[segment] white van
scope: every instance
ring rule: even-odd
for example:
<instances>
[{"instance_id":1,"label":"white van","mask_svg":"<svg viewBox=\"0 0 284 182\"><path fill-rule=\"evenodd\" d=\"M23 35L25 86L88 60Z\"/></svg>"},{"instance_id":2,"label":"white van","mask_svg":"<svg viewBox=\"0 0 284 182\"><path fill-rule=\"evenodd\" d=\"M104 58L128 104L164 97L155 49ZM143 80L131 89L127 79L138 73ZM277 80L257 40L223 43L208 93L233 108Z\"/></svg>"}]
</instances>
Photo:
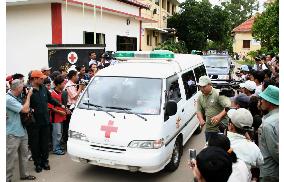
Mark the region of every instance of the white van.
<instances>
[{"instance_id":1,"label":"white van","mask_svg":"<svg viewBox=\"0 0 284 182\"><path fill-rule=\"evenodd\" d=\"M95 77L91 80L74 109L70 123L67 150L71 157L74 161L83 162L106 167L151 173L157 172L166 167L168 170L173 171L178 168L183 150L183 147L190 137L195 132L200 133L201 129L196 116L196 105L198 89L196 83L200 76L206 75L206 70L203 64L203 59L200 55L180 54L175 54L169 51L136 52L120 51L115 54L116 58L124 61L115 65L100 70Z\"/></svg>"}]
</instances>

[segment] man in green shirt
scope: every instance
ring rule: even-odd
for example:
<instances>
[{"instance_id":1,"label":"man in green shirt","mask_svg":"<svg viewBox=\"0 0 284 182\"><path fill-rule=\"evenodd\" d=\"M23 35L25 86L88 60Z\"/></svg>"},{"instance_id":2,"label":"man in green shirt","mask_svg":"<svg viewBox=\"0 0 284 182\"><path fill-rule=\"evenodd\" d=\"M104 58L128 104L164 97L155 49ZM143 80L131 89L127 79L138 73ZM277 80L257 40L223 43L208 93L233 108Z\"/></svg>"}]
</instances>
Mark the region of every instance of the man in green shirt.
<instances>
[{"instance_id":1,"label":"man in green shirt","mask_svg":"<svg viewBox=\"0 0 284 182\"><path fill-rule=\"evenodd\" d=\"M212 86L211 79L207 76L200 76L198 84L200 89L202 93L202 94L199 95L197 102L197 117L199 121L201 126L206 126L205 134L206 140L206 141L213 135L215 135L220 132L219 130L219 126L221 122L225 124L228 124L227 113L225 110L226 107L230 107L231 106L231 102L229 98L225 96L219 96L219 92L215 89Z\"/></svg>"},{"instance_id":2,"label":"man in green shirt","mask_svg":"<svg viewBox=\"0 0 284 182\"><path fill-rule=\"evenodd\" d=\"M264 91L259 94L261 99L259 104L262 110L268 111L268 114L264 115L262 119L262 125L258 128L259 140L259 147L262 153L264 160L264 164L260 168L260 182L270 182L279 181L279 88L275 86L269 85Z\"/></svg>"}]
</instances>

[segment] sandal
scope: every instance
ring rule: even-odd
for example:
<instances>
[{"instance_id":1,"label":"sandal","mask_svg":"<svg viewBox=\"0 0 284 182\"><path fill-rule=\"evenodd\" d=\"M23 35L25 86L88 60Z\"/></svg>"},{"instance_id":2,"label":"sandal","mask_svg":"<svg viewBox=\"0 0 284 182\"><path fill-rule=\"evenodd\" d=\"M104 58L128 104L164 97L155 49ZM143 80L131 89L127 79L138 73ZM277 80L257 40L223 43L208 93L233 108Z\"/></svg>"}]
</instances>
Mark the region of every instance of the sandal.
<instances>
[{"instance_id":1,"label":"sandal","mask_svg":"<svg viewBox=\"0 0 284 182\"><path fill-rule=\"evenodd\" d=\"M65 153L65 152L61 150L56 150L58 151L54 151L53 154L60 155L64 155Z\"/></svg>"},{"instance_id":2,"label":"sandal","mask_svg":"<svg viewBox=\"0 0 284 182\"><path fill-rule=\"evenodd\" d=\"M35 180L37 178L35 176L30 175L20 178L22 180Z\"/></svg>"}]
</instances>

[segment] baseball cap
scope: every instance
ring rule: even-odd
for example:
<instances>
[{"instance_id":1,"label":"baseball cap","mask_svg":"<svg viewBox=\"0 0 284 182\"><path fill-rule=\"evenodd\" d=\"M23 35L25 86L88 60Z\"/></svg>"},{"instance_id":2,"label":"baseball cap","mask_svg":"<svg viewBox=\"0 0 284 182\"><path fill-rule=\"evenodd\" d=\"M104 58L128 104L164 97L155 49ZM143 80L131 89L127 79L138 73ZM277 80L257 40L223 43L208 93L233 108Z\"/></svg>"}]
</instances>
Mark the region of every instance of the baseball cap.
<instances>
[{"instance_id":1,"label":"baseball cap","mask_svg":"<svg viewBox=\"0 0 284 182\"><path fill-rule=\"evenodd\" d=\"M254 81L248 80L244 83L241 83L239 84L241 88L245 88L249 90L250 91L254 91L256 88L256 83Z\"/></svg>"},{"instance_id":2,"label":"baseball cap","mask_svg":"<svg viewBox=\"0 0 284 182\"><path fill-rule=\"evenodd\" d=\"M245 71L249 72L250 71L248 66L246 65L242 65L240 68L241 71Z\"/></svg>"},{"instance_id":3,"label":"baseball cap","mask_svg":"<svg viewBox=\"0 0 284 182\"><path fill-rule=\"evenodd\" d=\"M31 78L41 78L45 79L47 76L43 74L40 70L33 70L31 74Z\"/></svg>"},{"instance_id":4,"label":"baseball cap","mask_svg":"<svg viewBox=\"0 0 284 182\"><path fill-rule=\"evenodd\" d=\"M239 105L241 106L239 107L246 108L247 108L249 104L250 100L250 97L244 94L240 94L235 97L234 98L234 102Z\"/></svg>"},{"instance_id":5,"label":"baseball cap","mask_svg":"<svg viewBox=\"0 0 284 182\"><path fill-rule=\"evenodd\" d=\"M13 76L12 75L8 75L6 78L6 81L12 81L13 80Z\"/></svg>"},{"instance_id":6,"label":"baseball cap","mask_svg":"<svg viewBox=\"0 0 284 182\"><path fill-rule=\"evenodd\" d=\"M271 85L269 85L264 91L259 94L259 98L260 97L269 102L276 105L279 105L279 88L275 86Z\"/></svg>"},{"instance_id":7,"label":"baseball cap","mask_svg":"<svg viewBox=\"0 0 284 182\"><path fill-rule=\"evenodd\" d=\"M41 71L44 71L51 70L52 67L45 66L41 68Z\"/></svg>"},{"instance_id":8,"label":"baseball cap","mask_svg":"<svg viewBox=\"0 0 284 182\"><path fill-rule=\"evenodd\" d=\"M69 72L72 70L77 71L76 67L77 66L73 65L66 71Z\"/></svg>"},{"instance_id":9,"label":"baseball cap","mask_svg":"<svg viewBox=\"0 0 284 182\"><path fill-rule=\"evenodd\" d=\"M253 117L249 110L242 108L238 108L240 109L230 109L227 114L229 118L230 118L232 123L238 128L251 127L253 123Z\"/></svg>"},{"instance_id":10,"label":"baseball cap","mask_svg":"<svg viewBox=\"0 0 284 182\"><path fill-rule=\"evenodd\" d=\"M199 79L199 83L198 81L197 85L202 86L204 86L211 83L211 79L207 76L201 76Z\"/></svg>"},{"instance_id":11,"label":"baseball cap","mask_svg":"<svg viewBox=\"0 0 284 182\"><path fill-rule=\"evenodd\" d=\"M261 58L259 57L254 57L255 61L261 61Z\"/></svg>"}]
</instances>

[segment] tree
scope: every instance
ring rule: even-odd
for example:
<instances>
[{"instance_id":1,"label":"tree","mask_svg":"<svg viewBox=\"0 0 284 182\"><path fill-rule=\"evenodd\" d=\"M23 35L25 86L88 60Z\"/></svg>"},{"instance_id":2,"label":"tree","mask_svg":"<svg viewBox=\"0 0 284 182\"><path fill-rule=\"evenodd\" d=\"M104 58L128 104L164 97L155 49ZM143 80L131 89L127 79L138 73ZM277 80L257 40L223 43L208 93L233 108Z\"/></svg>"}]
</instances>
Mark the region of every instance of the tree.
<instances>
[{"instance_id":1,"label":"tree","mask_svg":"<svg viewBox=\"0 0 284 182\"><path fill-rule=\"evenodd\" d=\"M188 0L183 3L179 6L181 7L181 12L172 16L168 21L168 27L175 28L177 31L176 35L177 35L179 39L185 42L186 46L189 51L194 50L202 50L206 48L208 40L217 41L221 42L225 40L228 35L228 23L227 18L228 14L220 7L212 7L211 3L207 0L203 0L200 2L193 0Z\"/></svg>"},{"instance_id":2,"label":"tree","mask_svg":"<svg viewBox=\"0 0 284 182\"><path fill-rule=\"evenodd\" d=\"M159 50L166 50L173 51L175 53L186 53L188 52L184 42L183 41L175 42L171 40L168 40L164 42L159 45L154 49Z\"/></svg>"},{"instance_id":3,"label":"tree","mask_svg":"<svg viewBox=\"0 0 284 182\"><path fill-rule=\"evenodd\" d=\"M255 39L261 41L261 48L263 52L267 53L271 53L271 52L275 53L279 53L279 0L277 0L272 3L268 4L265 11L255 19L252 30L253 36Z\"/></svg>"},{"instance_id":4,"label":"tree","mask_svg":"<svg viewBox=\"0 0 284 182\"><path fill-rule=\"evenodd\" d=\"M258 11L259 7L259 3L258 0L228 0L226 1L221 3L222 6L227 13L228 11L229 16L229 20L230 24L229 25L231 30L245 21L250 17L252 16L254 11Z\"/></svg>"}]
</instances>

